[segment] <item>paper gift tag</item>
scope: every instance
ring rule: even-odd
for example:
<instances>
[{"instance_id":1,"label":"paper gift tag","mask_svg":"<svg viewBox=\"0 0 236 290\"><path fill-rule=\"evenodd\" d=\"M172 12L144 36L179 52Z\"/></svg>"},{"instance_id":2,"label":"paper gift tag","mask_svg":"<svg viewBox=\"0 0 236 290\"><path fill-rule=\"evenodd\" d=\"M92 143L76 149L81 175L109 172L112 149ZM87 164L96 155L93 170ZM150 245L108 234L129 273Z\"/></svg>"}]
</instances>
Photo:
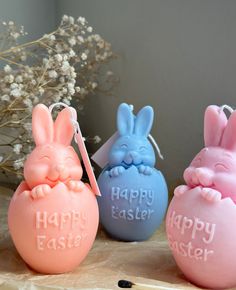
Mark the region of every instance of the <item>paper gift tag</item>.
<instances>
[{"instance_id":1,"label":"paper gift tag","mask_svg":"<svg viewBox=\"0 0 236 290\"><path fill-rule=\"evenodd\" d=\"M93 154L91 158L99 167L103 169L108 163L108 156L111 148L114 143L117 139L120 133L116 132Z\"/></svg>"},{"instance_id":2,"label":"paper gift tag","mask_svg":"<svg viewBox=\"0 0 236 290\"><path fill-rule=\"evenodd\" d=\"M77 128L77 132L75 134L75 139L79 149L85 168L89 178L90 183L92 190L96 195L101 196L100 190L98 186L96 178L94 174L93 168L92 168L91 164L87 151L84 141L84 139L82 136L82 134L78 122L77 125L78 123L76 130Z\"/></svg>"}]
</instances>

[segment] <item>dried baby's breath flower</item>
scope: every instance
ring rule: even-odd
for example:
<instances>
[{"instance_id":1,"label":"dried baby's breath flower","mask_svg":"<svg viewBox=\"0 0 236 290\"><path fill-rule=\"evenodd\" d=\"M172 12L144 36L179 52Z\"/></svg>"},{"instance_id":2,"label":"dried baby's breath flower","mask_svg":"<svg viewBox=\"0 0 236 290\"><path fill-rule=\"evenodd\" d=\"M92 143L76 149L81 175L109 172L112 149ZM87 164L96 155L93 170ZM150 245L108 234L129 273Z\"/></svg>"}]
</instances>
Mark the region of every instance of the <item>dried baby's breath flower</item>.
<instances>
[{"instance_id":1,"label":"dried baby's breath flower","mask_svg":"<svg viewBox=\"0 0 236 290\"><path fill-rule=\"evenodd\" d=\"M24 161L27 155L34 146L32 139L31 120L32 108L38 103L44 103L48 105L52 103L62 101L69 105L73 102L78 110L82 110L83 106L81 102L89 95L100 93L109 93L117 81L112 72L106 69L107 65L115 56L111 49L111 45L107 42L98 34L93 34L93 28L89 25L84 17L78 17L76 21L72 16L64 15L58 28L54 31L43 36L36 40L20 44L17 43L23 36L27 35L23 26L17 27L13 21L5 22L2 23L3 29L0 29L1 45L0 57L2 62L6 62L0 72L0 99L1 103L0 110L0 170L5 174L13 174L16 176L22 176L22 169ZM96 143L100 142L100 137L96 136L90 140Z\"/></svg>"},{"instance_id":2,"label":"dried baby's breath flower","mask_svg":"<svg viewBox=\"0 0 236 290\"><path fill-rule=\"evenodd\" d=\"M19 159L14 161L13 164L13 168L17 171L22 168L23 168L24 164L25 158L21 158Z\"/></svg>"},{"instance_id":3,"label":"dried baby's breath flower","mask_svg":"<svg viewBox=\"0 0 236 290\"><path fill-rule=\"evenodd\" d=\"M16 144L13 146L13 150L18 156L20 153L22 148L22 144Z\"/></svg>"},{"instance_id":4,"label":"dried baby's breath flower","mask_svg":"<svg viewBox=\"0 0 236 290\"><path fill-rule=\"evenodd\" d=\"M48 72L49 78L55 79L56 77L57 79L58 74L55 70L51 70Z\"/></svg>"},{"instance_id":5,"label":"dried baby's breath flower","mask_svg":"<svg viewBox=\"0 0 236 290\"><path fill-rule=\"evenodd\" d=\"M82 60L86 60L87 58L87 54L86 53L82 53L81 56L81 57Z\"/></svg>"},{"instance_id":6,"label":"dried baby's breath flower","mask_svg":"<svg viewBox=\"0 0 236 290\"><path fill-rule=\"evenodd\" d=\"M95 137L94 135L94 143L100 143L101 141L101 140L100 136L96 135Z\"/></svg>"},{"instance_id":7,"label":"dried baby's breath flower","mask_svg":"<svg viewBox=\"0 0 236 290\"><path fill-rule=\"evenodd\" d=\"M4 72L9 73L13 70L12 69L8 64L4 66Z\"/></svg>"}]
</instances>

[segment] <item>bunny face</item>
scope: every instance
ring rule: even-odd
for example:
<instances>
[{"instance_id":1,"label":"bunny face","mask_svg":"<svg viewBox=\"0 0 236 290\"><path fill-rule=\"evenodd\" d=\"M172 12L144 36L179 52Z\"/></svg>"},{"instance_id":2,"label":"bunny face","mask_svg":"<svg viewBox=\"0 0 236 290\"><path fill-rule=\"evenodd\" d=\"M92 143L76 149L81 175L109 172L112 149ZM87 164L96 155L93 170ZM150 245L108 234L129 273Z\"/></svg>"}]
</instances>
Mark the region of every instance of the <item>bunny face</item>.
<instances>
[{"instance_id":1,"label":"bunny face","mask_svg":"<svg viewBox=\"0 0 236 290\"><path fill-rule=\"evenodd\" d=\"M118 109L117 118L117 124L119 135L118 139L116 141L113 145L109 154L109 164L111 167L120 165L126 168L132 165L138 166L141 165L145 165L153 167L155 163L155 154L152 146L148 140L148 135L151 129L153 121L153 110L151 107L147 106L140 110L136 117L132 113L130 107L126 104L121 104Z\"/></svg>"},{"instance_id":2,"label":"bunny face","mask_svg":"<svg viewBox=\"0 0 236 290\"><path fill-rule=\"evenodd\" d=\"M128 167L132 165L138 166L143 164L148 166L153 167L155 163L155 155L152 146L146 138L141 138L138 136L132 135L130 136L123 136L118 139L112 147L109 157L109 164L112 166L121 165L125 167Z\"/></svg>"},{"instance_id":3,"label":"bunny face","mask_svg":"<svg viewBox=\"0 0 236 290\"><path fill-rule=\"evenodd\" d=\"M218 190L222 195L224 197L232 197L232 199L236 201L236 112L233 112L228 121L224 111L216 106L209 106L206 111L204 125L204 136L206 148L205 148L198 153L184 173L184 178L188 186L193 187L197 186L208 187Z\"/></svg>"},{"instance_id":4,"label":"bunny face","mask_svg":"<svg viewBox=\"0 0 236 290\"><path fill-rule=\"evenodd\" d=\"M78 157L74 149L70 145L73 135L73 128L70 121L71 113L67 107L59 113L54 124L50 113L47 107L41 104L34 107L32 118L32 129L33 135L36 145L36 147L28 157L25 163L24 172L25 179L30 188L34 187L41 184L47 184L52 187L59 182L66 182L70 180L80 180L82 176L82 168ZM76 114L75 110L73 114Z\"/></svg>"},{"instance_id":5,"label":"bunny face","mask_svg":"<svg viewBox=\"0 0 236 290\"><path fill-rule=\"evenodd\" d=\"M49 144L51 145L43 145L35 148L28 158L25 164L24 174L27 184L32 188L40 184L47 184L53 187L59 182L66 182L70 180L80 180L82 176L82 169L79 158L74 150L71 146L65 146L60 144L54 143Z\"/></svg>"}]
</instances>

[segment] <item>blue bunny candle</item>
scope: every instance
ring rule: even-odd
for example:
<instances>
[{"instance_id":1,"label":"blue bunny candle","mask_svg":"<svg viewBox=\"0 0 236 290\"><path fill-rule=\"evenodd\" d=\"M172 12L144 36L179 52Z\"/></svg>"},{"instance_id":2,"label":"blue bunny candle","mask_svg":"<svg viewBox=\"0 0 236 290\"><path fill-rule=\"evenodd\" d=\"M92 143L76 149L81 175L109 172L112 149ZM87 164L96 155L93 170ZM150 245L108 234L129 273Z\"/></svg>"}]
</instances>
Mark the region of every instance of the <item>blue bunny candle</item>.
<instances>
[{"instance_id":1,"label":"blue bunny candle","mask_svg":"<svg viewBox=\"0 0 236 290\"><path fill-rule=\"evenodd\" d=\"M103 170L98 179L98 183L102 196L98 198L100 217L101 222L108 233L113 237L120 240L129 241L140 241L148 239L159 226L163 219L167 208L168 198L168 192L166 182L161 172L154 167L156 162L155 153L152 145L149 140L149 134L153 123L154 113L152 107L148 106L141 108L136 117L132 112L132 108L127 104L123 103L118 107L117 118L117 122L118 136L108 153L108 164Z\"/></svg>"}]
</instances>

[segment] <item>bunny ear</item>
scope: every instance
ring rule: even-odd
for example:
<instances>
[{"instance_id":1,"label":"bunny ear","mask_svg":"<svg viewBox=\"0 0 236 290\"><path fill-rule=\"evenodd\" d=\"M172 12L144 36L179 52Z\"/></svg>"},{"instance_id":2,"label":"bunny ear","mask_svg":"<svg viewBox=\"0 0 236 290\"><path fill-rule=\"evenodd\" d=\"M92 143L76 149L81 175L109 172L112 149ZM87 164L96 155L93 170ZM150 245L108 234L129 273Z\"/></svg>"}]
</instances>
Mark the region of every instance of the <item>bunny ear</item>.
<instances>
[{"instance_id":1,"label":"bunny ear","mask_svg":"<svg viewBox=\"0 0 236 290\"><path fill-rule=\"evenodd\" d=\"M129 105L125 103L123 103L119 106L117 114L117 125L119 133L121 136L124 135L130 135L133 133L134 123L134 118L133 114Z\"/></svg>"},{"instance_id":2,"label":"bunny ear","mask_svg":"<svg viewBox=\"0 0 236 290\"><path fill-rule=\"evenodd\" d=\"M146 106L142 108L138 113L135 120L135 125L134 132L136 135L147 136L148 136L152 126L154 117L154 112L152 107L150 106Z\"/></svg>"},{"instance_id":3,"label":"bunny ear","mask_svg":"<svg viewBox=\"0 0 236 290\"><path fill-rule=\"evenodd\" d=\"M226 116L223 110L220 109L220 107L213 105L209 106L208 106L205 112L204 121L204 137L205 145L206 147L211 146L219 146L223 135L223 133L228 121Z\"/></svg>"},{"instance_id":4,"label":"bunny ear","mask_svg":"<svg viewBox=\"0 0 236 290\"><path fill-rule=\"evenodd\" d=\"M50 143L53 141L53 120L50 113L48 108L44 105L43 104L39 104L34 107L32 114L32 132L34 140L36 145L42 145Z\"/></svg>"},{"instance_id":5,"label":"bunny ear","mask_svg":"<svg viewBox=\"0 0 236 290\"><path fill-rule=\"evenodd\" d=\"M64 108L58 115L55 121L54 126L54 141L61 144L66 145L70 145L74 134L74 128L71 119L73 114L73 118L77 119L77 114L75 109L71 107L69 108Z\"/></svg>"},{"instance_id":6,"label":"bunny ear","mask_svg":"<svg viewBox=\"0 0 236 290\"><path fill-rule=\"evenodd\" d=\"M221 145L224 148L231 150L236 150L236 111L234 111L230 116L228 122L228 123L224 131L222 140Z\"/></svg>"}]
</instances>

